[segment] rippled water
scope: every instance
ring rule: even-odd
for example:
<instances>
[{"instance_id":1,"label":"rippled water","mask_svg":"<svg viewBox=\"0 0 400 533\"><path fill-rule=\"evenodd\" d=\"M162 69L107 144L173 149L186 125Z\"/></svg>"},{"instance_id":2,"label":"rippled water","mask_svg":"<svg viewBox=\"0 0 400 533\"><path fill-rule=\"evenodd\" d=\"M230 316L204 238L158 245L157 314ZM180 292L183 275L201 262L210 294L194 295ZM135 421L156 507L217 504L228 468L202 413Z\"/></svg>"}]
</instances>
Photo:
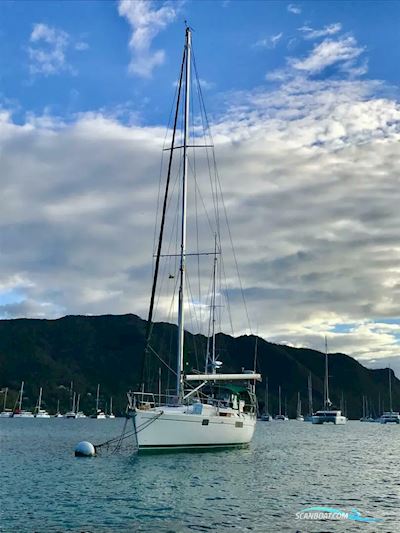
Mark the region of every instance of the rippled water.
<instances>
[{"instance_id":1,"label":"rippled water","mask_svg":"<svg viewBox=\"0 0 400 533\"><path fill-rule=\"evenodd\" d=\"M109 455L88 459L76 459L73 454L74 444L83 439L96 443L118 434L125 420L0 419L0 532L7 532L137 532L190 532L217 531L294 532L400 531L399 503L400 489L400 471L398 467L400 446L400 426L353 422L343 426L324 425L320 426L295 421L285 422L258 423L255 437L249 449L212 452L151 455L131 458L119 455ZM346 521L337 522L296 520L296 512L313 505L334 506L346 511L356 508L364 515L384 519L380 524L369 524Z\"/></svg>"}]
</instances>

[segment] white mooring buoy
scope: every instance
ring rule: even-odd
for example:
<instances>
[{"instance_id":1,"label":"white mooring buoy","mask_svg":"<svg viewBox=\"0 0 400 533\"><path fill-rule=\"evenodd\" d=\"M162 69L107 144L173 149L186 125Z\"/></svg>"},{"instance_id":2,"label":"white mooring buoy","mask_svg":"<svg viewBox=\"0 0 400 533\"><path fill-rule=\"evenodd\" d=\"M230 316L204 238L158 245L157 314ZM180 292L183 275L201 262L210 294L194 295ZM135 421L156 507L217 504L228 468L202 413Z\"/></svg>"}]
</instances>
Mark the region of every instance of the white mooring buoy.
<instances>
[{"instance_id":1,"label":"white mooring buoy","mask_svg":"<svg viewBox=\"0 0 400 533\"><path fill-rule=\"evenodd\" d=\"M75 456L78 457L92 457L96 455L95 446L94 448L93 444L87 441L81 441L76 445L75 450Z\"/></svg>"}]
</instances>

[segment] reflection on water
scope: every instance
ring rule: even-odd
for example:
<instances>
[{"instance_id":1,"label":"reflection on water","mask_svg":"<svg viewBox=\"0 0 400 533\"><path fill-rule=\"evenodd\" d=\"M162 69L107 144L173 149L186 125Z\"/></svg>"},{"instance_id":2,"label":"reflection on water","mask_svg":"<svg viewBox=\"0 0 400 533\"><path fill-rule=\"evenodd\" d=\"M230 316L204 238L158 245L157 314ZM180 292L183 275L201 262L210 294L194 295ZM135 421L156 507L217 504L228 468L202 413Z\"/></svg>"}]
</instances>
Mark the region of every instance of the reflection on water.
<instances>
[{"instance_id":1,"label":"reflection on water","mask_svg":"<svg viewBox=\"0 0 400 533\"><path fill-rule=\"evenodd\" d=\"M317 425L301 422L259 422L251 448L192 454L182 453L128 457L108 454L93 459L76 459L73 454L74 445L82 439L98 443L118 434L124 425L124 420L0 419L0 469L1 475L0 532L17 532L88 531L97 533L110 532L195 532L212 531L301 532L400 531L400 520L398 516L400 475L397 465L399 453L400 427L396 426L350 422L345 426ZM350 521L330 522L296 520L296 512L314 505L336 507L346 511L356 508L364 515L385 519L381 524L358 524Z\"/></svg>"}]
</instances>

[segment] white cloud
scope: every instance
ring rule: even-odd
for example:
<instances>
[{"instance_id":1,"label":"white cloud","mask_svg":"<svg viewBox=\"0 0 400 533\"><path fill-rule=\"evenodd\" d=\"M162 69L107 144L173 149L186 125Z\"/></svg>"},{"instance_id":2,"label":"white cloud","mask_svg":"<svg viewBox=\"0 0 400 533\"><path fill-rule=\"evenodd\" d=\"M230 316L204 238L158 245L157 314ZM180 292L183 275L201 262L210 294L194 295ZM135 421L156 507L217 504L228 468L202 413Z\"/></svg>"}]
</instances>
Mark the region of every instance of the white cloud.
<instances>
[{"instance_id":1,"label":"white cloud","mask_svg":"<svg viewBox=\"0 0 400 533\"><path fill-rule=\"evenodd\" d=\"M331 35L333 35L341 31L342 27L341 23L333 23L326 26L320 30L316 30L308 26L303 26L299 29L303 34L304 39L314 39Z\"/></svg>"},{"instance_id":2,"label":"white cloud","mask_svg":"<svg viewBox=\"0 0 400 533\"><path fill-rule=\"evenodd\" d=\"M27 48L30 60L30 70L31 74L42 74L46 76L59 73L64 70L69 70L70 68L66 61L66 51L69 44L69 35L62 30L40 23L34 25L30 38L31 45Z\"/></svg>"},{"instance_id":3,"label":"white cloud","mask_svg":"<svg viewBox=\"0 0 400 533\"><path fill-rule=\"evenodd\" d=\"M341 79L318 81L299 76L282 82L274 91L261 90L237 94L226 111L212 124L217 160L251 317L258 325L259 332L269 340L323 349L323 334L328 333L330 352L342 351L377 366L398 355L400 300L398 179L400 128L400 103L384 95L384 86L380 82ZM145 317L148 303L160 154L164 140L164 127L127 126L104 113L84 114L67 123L52 117L30 117L25 124L14 123L9 112L0 114L0 150L2 154L2 209L0 213L0 290L17 288L24 300L0 305L2 316L58 316L62 314L137 313ZM231 275L235 263L228 255L225 262L235 333L245 330L238 283ZM173 265L163 263L161 282L174 288ZM199 178L208 168L206 155L200 151L196 155L196 173ZM163 298L156 318L169 319L174 316ZM210 249L206 233L200 233L200 249ZM204 197L205 205L213 205L206 190ZM193 235L193 219L189 220L188 232ZM230 332L228 322L223 322L223 330ZM196 299L199 312L204 300ZM197 326L189 321L188 328L195 330Z\"/></svg>"},{"instance_id":4,"label":"white cloud","mask_svg":"<svg viewBox=\"0 0 400 533\"><path fill-rule=\"evenodd\" d=\"M293 14L298 15L302 13L302 10L300 6L296 4L289 4L287 7L287 11Z\"/></svg>"},{"instance_id":5,"label":"white cloud","mask_svg":"<svg viewBox=\"0 0 400 533\"><path fill-rule=\"evenodd\" d=\"M66 55L69 48L73 45L76 51L82 51L88 48L87 43L80 41L74 44L73 40L69 34L63 30L43 23L38 23L34 25L29 40L30 44L27 49L30 61L29 68L31 74L48 76L65 72L75 73L73 67L68 63Z\"/></svg>"},{"instance_id":6,"label":"white cloud","mask_svg":"<svg viewBox=\"0 0 400 533\"><path fill-rule=\"evenodd\" d=\"M133 2L129 0L120 0L118 6L119 15L125 17L129 23L132 29L132 34L129 43L129 47L132 54L132 58L129 67L129 72L133 74L146 78L150 78L154 69L164 63L165 57L165 53L163 49L152 51L151 46L153 39L175 19L182 2L166 2L158 9L153 8L154 4L149 0L137 0Z\"/></svg>"},{"instance_id":7,"label":"white cloud","mask_svg":"<svg viewBox=\"0 0 400 533\"><path fill-rule=\"evenodd\" d=\"M75 50L79 51L83 51L89 49L89 44L87 42L83 41L78 41L75 45Z\"/></svg>"},{"instance_id":8,"label":"white cloud","mask_svg":"<svg viewBox=\"0 0 400 533\"><path fill-rule=\"evenodd\" d=\"M281 39L283 35L282 31L280 33L261 39L257 41L254 45L254 47L271 48L271 49L275 48L278 43Z\"/></svg>"},{"instance_id":9,"label":"white cloud","mask_svg":"<svg viewBox=\"0 0 400 533\"><path fill-rule=\"evenodd\" d=\"M340 63L353 64L353 61L359 57L365 49L360 47L352 35L335 40L327 39L316 45L308 56L302 59L294 58L290 58L290 64L294 69L312 74L318 73L330 66Z\"/></svg>"}]
</instances>

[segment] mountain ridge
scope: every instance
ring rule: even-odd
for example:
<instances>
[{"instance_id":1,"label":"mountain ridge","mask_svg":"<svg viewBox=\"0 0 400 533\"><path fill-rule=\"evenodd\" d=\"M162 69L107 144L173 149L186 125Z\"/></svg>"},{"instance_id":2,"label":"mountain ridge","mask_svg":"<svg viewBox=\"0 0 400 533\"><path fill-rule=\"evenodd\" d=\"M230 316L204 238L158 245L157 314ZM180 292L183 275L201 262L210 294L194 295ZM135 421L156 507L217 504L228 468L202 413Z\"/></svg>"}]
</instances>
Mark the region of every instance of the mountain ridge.
<instances>
[{"instance_id":1,"label":"mountain ridge","mask_svg":"<svg viewBox=\"0 0 400 533\"><path fill-rule=\"evenodd\" d=\"M93 411L97 383L101 384L102 405L105 409L111 395L116 412L123 413L126 403L126 392L138 385L144 344L145 320L134 314L108 315L69 315L55 319L38 319L24 318L0 320L0 388L10 388L8 407L13 407L22 379L25 383L24 407L34 407L40 385L44 390L43 400L45 407L54 411L58 400L63 411L70 407L70 382L81 397L81 406L87 412ZM276 413L278 388L281 384L283 405L286 396L289 416L294 416L299 390L303 403L303 412L307 412L307 378L311 371L313 386L314 410L321 407L323 395L324 354L315 350L271 343L258 336L257 355L257 370L269 381L270 411ZM394 407L400 404L400 382L390 369L368 369L347 354L331 353L329 358L331 399L338 407L343 392L349 417L358 419L361 415L362 395L367 394L371 405L377 415L379 394L384 405L388 408L388 372L392 372L393 400ZM216 336L219 354L226 372L239 372L253 367L256 339L255 335L230 336L219 332ZM174 368L177 326L164 322L155 322L153 328L152 347L166 357L168 364ZM185 367L189 372L194 368L203 369L206 339L203 335L185 332ZM147 368L147 377L155 384L158 379L159 360L153 361ZM167 375L163 368L162 373L163 389L174 388L175 378ZM257 391L261 405L264 398L264 383L257 385Z\"/></svg>"}]
</instances>

